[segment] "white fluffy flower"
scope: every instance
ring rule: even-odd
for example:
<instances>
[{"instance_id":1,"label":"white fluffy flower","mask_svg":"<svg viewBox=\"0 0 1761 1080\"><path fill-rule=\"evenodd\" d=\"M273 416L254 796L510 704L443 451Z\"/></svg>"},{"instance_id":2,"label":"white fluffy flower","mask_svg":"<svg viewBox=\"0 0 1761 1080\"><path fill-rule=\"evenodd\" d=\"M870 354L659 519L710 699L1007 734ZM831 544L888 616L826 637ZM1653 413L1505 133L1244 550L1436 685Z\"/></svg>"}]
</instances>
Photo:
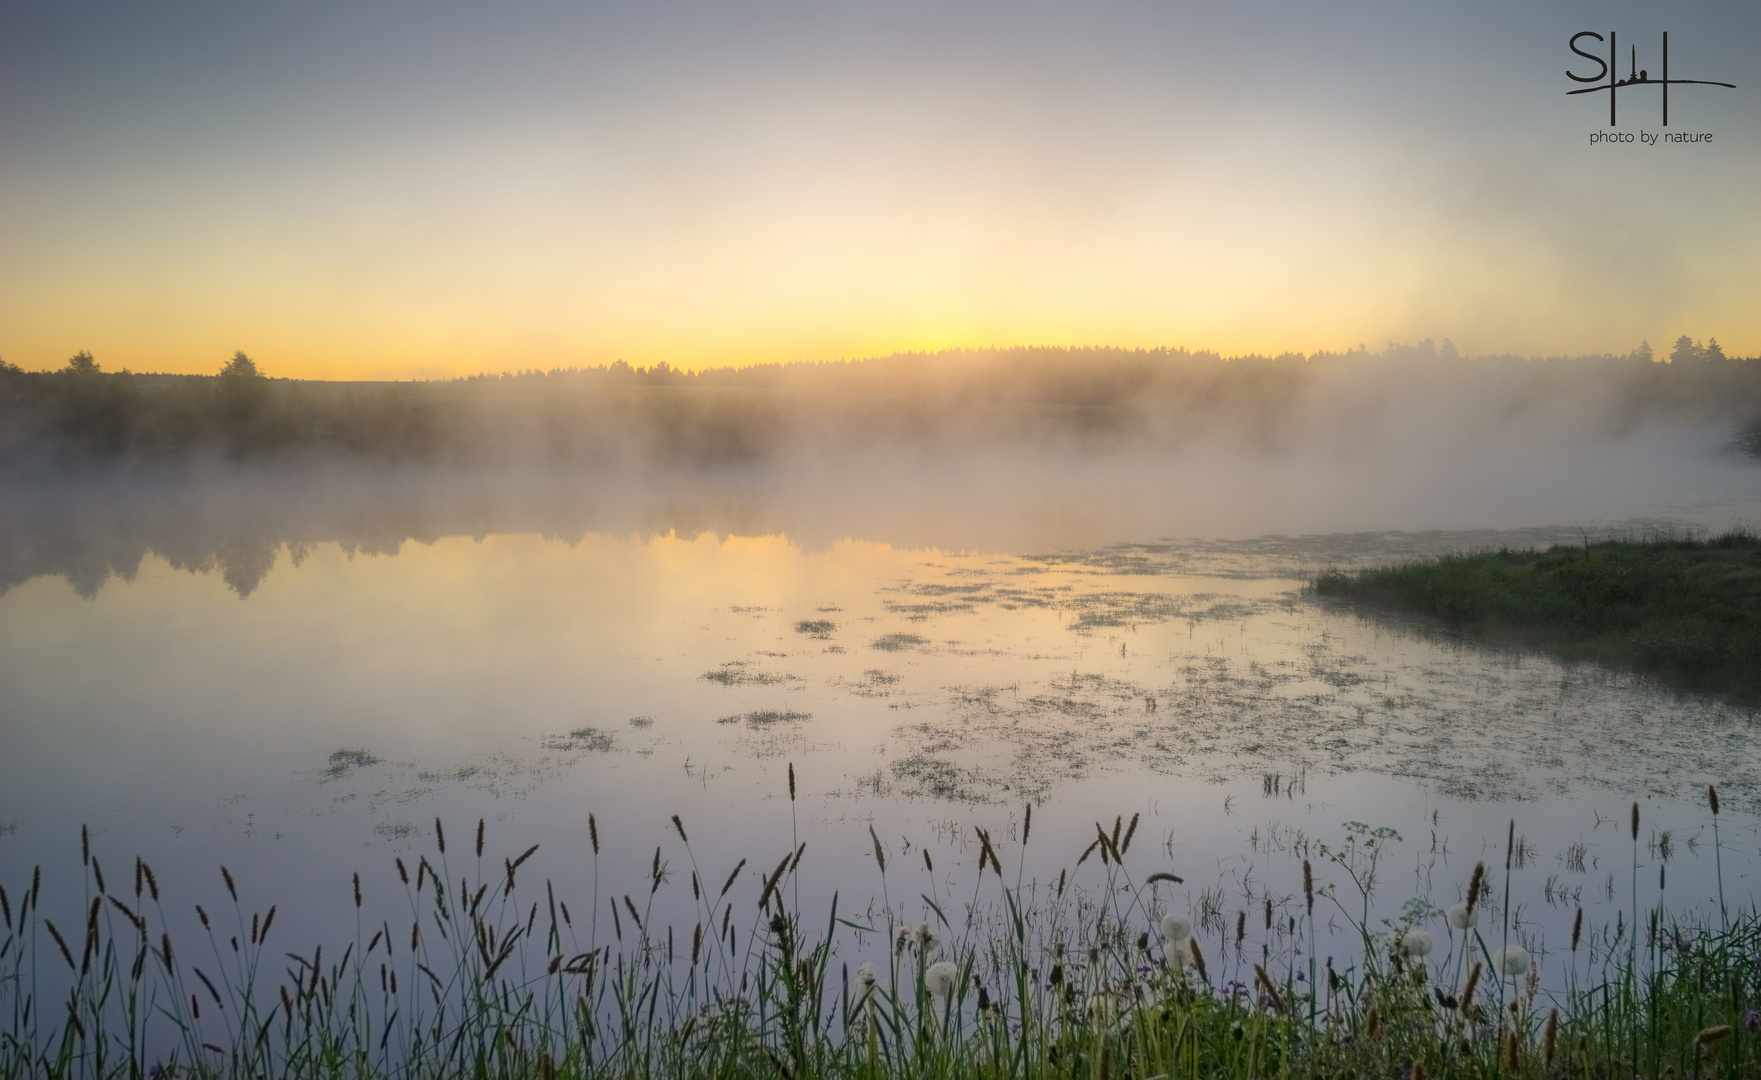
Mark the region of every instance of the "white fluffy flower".
<instances>
[{"instance_id":1,"label":"white fluffy flower","mask_svg":"<svg viewBox=\"0 0 1761 1080\"><path fill-rule=\"evenodd\" d=\"M1426 957L1433 949L1433 940L1427 932L1413 927L1397 935L1393 943L1395 949L1415 958Z\"/></svg>"},{"instance_id":2,"label":"white fluffy flower","mask_svg":"<svg viewBox=\"0 0 1761 1080\"><path fill-rule=\"evenodd\" d=\"M1493 952L1492 963L1495 970L1504 975L1520 975L1530 967L1530 956L1526 949L1518 945L1511 945Z\"/></svg>"},{"instance_id":3,"label":"white fluffy flower","mask_svg":"<svg viewBox=\"0 0 1761 1080\"><path fill-rule=\"evenodd\" d=\"M1164 962L1169 971L1177 976L1184 974L1191 961L1185 940L1171 946L1165 951Z\"/></svg>"},{"instance_id":4,"label":"white fluffy flower","mask_svg":"<svg viewBox=\"0 0 1761 1080\"><path fill-rule=\"evenodd\" d=\"M1459 902L1447 908L1446 915L1447 921L1451 927L1457 930L1466 930L1477 926L1479 918L1479 912L1477 908L1470 911L1465 902Z\"/></svg>"},{"instance_id":5,"label":"white fluffy flower","mask_svg":"<svg viewBox=\"0 0 1761 1080\"><path fill-rule=\"evenodd\" d=\"M1179 946L1183 947L1186 939L1190 937L1192 932L1192 923L1188 917L1174 913L1164 914L1160 922L1161 932L1166 942L1172 947Z\"/></svg>"},{"instance_id":6,"label":"white fluffy flower","mask_svg":"<svg viewBox=\"0 0 1761 1080\"><path fill-rule=\"evenodd\" d=\"M958 968L954 963L947 961L940 961L929 966L925 973L925 984L929 991L937 996L946 997L952 992L958 977Z\"/></svg>"},{"instance_id":7,"label":"white fluffy flower","mask_svg":"<svg viewBox=\"0 0 1761 1080\"><path fill-rule=\"evenodd\" d=\"M877 976L875 966L872 961L865 961L859 966L858 973L859 984L866 990L873 987L877 981Z\"/></svg>"},{"instance_id":8,"label":"white fluffy flower","mask_svg":"<svg viewBox=\"0 0 1761 1080\"><path fill-rule=\"evenodd\" d=\"M926 955L934 950L939 943L940 939L938 932L926 921L918 925L914 935L920 954Z\"/></svg>"}]
</instances>

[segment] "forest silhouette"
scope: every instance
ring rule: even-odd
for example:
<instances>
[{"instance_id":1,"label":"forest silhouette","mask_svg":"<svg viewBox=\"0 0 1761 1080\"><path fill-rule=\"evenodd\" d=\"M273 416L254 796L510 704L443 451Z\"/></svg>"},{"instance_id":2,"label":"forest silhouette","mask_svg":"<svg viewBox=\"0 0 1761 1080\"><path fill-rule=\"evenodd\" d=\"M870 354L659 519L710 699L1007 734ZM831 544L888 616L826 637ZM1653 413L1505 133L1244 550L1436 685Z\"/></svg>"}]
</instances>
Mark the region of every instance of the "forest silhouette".
<instances>
[{"instance_id":1,"label":"forest silhouette","mask_svg":"<svg viewBox=\"0 0 1761 1080\"><path fill-rule=\"evenodd\" d=\"M1667 363L1655 363L1648 343L1624 356L1460 358L1448 341L1332 354L1227 357L1182 349L1026 348L907 353L851 362L800 363L685 371L665 365L529 370L433 382L328 382L272 378L241 350L211 376L109 373L84 350L57 372L28 372L0 361L0 458L11 471L120 462L279 461L318 458L457 466L665 464L695 466L749 463L792 452L940 450L1053 441L1096 447L1130 444L1171 445L1219 432L1264 445L1298 445L1344 413L1406 409L1402 396L1463 401L1497 416L1568 401L1593 413L1592 424L1613 434L1652 419L1728 425L1739 443L1761 450L1761 361L1727 358L1714 338L1705 346L1683 335Z\"/></svg>"}]
</instances>

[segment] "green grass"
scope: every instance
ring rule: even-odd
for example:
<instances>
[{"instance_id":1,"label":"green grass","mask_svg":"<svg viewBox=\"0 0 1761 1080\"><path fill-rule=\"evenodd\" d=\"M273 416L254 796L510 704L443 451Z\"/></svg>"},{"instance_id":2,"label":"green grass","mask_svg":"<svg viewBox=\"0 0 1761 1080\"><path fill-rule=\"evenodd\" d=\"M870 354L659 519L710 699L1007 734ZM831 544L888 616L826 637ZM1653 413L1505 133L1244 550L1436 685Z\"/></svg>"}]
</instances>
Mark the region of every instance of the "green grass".
<instances>
[{"instance_id":1,"label":"green grass","mask_svg":"<svg viewBox=\"0 0 1761 1080\"><path fill-rule=\"evenodd\" d=\"M520 872L537 849L485 860L481 823L475 856L444 848L396 862L397 916L364 906L357 876L353 940L287 951L268 912L246 912L232 877L193 941L172 942L165 907L189 904L137 860L132 880L107 893L95 860L82 856L89 905L55 922L39 909L40 877L4 899L5 941L0 946L0 1077L633 1077L873 1080L1356 1077L1544 1078L1761 1077L1761 914L1720 914L1717 926L1672 921L1662 910L1626 912L1546 958L1568 985L1545 994L1531 978L1489 976L1496 946L1515 941L1509 871L1487 874L1486 929L1452 933L1421 898L1406 904L1401 920L1370 927L1379 862L1392 831L1350 824L1342 847L1313 846L1316 888L1234 924L1164 941L1160 879L1116 822L1049 887L1022 884L1025 845L998 844L977 828L983 855L967 896L934 891L895 905L927 880L915 860L893 867L871 831L880 903L805 913L792 900L805 848L793 847L772 869L704 878L677 817L666 858L691 870L671 873L657 848L646 897L597 895L573 912L548 884L523 886ZM696 911L691 928L655 925L654 896L689 884ZM1322 963L1314 948L1317 924L1350 926L1355 955ZM1391 944L1412 926L1439 926L1436 955L1412 958ZM902 913L920 902L927 921L914 925ZM591 830L596 881L599 834Z\"/></svg>"},{"instance_id":2,"label":"green grass","mask_svg":"<svg viewBox=\"0 0 1761 1080\"><path fill-rule=\"evenodd\" d=\"M1737 530L1708 540L1663 537L1646 540L1610 540L1578 546L1556 545L1544 551L1506 549L1448 556L1401 566L1321 573L1313 582L1314 593L1429 616L1492 641L1545 649L1569 661L1582 660L1648 673L1675 688L1723 694L1746 703L1761 701L1761 536Z\"/></svg>"}]
</instances>

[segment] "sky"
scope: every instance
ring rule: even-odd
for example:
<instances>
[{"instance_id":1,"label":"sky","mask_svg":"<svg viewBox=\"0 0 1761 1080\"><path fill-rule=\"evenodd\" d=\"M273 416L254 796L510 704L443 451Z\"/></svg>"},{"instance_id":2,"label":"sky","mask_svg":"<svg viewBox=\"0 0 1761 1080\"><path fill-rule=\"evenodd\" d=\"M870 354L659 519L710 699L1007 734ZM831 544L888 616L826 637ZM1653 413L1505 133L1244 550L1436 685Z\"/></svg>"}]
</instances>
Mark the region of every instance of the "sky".
<instances>
[{"instance_id":1,"label":"sky","mask_svg":"<svg viewBox=\"0 0 1761 1080\"><path fill-rule=\"evenodd\" d=\"M86 348L108 369L210 373L241 348L271 374L319 378L419 378L624 361L691 368L1016 344L1166 346L1280 354L1449 337L1465 353L1621 352L1688 333L1739 355L1760 354L1761 7L1750 3L1150 2L648 0L638 3L61 2L0 4L0 358L29 369L52 368ZM1618 126L1609 128L1605 93L1567 97L1566 69L1596 73L1566 45L1577 30L1614 31L1656 78L1661 31L1669 30L1671 75L1737 84L1672 89L1669 132L1712 133L1710 144L1591 144L1596 131L1662 132L1654 87L1623 93Z\"/></svg>"}]
</instances>

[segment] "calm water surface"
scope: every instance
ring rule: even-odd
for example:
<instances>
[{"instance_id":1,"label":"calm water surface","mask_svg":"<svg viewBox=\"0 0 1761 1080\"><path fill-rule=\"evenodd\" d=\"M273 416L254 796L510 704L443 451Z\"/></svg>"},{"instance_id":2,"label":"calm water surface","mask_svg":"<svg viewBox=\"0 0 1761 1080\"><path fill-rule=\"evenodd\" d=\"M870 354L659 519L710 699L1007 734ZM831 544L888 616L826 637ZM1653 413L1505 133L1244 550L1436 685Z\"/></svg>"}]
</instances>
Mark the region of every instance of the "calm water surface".
<instances>
[{"instance_id":1,"label":"calm water surface","mask_svg":"<svg viewBox=\"0 0 1761 1080\"><path fill-rule=\"evenodd\" d=\"M1474 861L1487 859L1501 891L1510 822L1518 835L1508 910L1552 979L1563 969L1562 936L1580 903L1600 931L1624 915L1634 875L1627 809L1642 804L1638 901L1704 913L1717 910L1706 783L1720 785L1726 894L1748 902L1761 849L1761 733L1751 712L1665 692L1634 678L1494 649L1317 602L1302 593L1312 571L1496 544L1579 539L1576 526L1205 540L1043 534L967 547L922 542L923 522L840 537L835 519L803 529L656 529L570 518L564 497L542 522L481 508L354 532L322 514L217 513L206 534L195 510L105 518L68 512L62 539L26 551L110 551L57 573L24 573L0 599L0 682L6 734L0 765L0 882L16 889L42 863L46 905L79 903L78 829L91 826L94 854L119 878L144 854L181 905L218 898L224 862L253 910L279 903L290 947L354 929L349 876L361 870L370 902L399 900L392 859L435 850L435 819L446 822L456 871L478 819L486 820L486 868L539 843L534 869L585 911L594 878L585 825L591 811L602 835L599 897L647 896L655 847L671 872L649 919L690 921L689 858L668 820L680 814L705 881L720 882L744 857L743 890L802 840L802 906L877 909L882 900L869 827L890 852L889 894L902 917L923 918L922 893L946 899L955 922L975 894L978 825L1000 838L1008 868L1043 884L1075 865L1100 824L1140 816L1128 862L1137 876L1170 870L1185 882L1157 887L1161 904L1193 913L1214 937L1268 898L1290 911L1305 854L1355 911L1348 880L1319 857L1363 826L1394 829L1375 898L1379 918L1417 897L1442 907L1459 899ZM1729 500L1650 517L1725 524ZM1036 809L1024 866L1018 830L1027 803ZM1152 528L1157 522L1101 520L1095 528ZM1354 932L1330 915L1342 956Z\"/></svg>"}]
</instances>

